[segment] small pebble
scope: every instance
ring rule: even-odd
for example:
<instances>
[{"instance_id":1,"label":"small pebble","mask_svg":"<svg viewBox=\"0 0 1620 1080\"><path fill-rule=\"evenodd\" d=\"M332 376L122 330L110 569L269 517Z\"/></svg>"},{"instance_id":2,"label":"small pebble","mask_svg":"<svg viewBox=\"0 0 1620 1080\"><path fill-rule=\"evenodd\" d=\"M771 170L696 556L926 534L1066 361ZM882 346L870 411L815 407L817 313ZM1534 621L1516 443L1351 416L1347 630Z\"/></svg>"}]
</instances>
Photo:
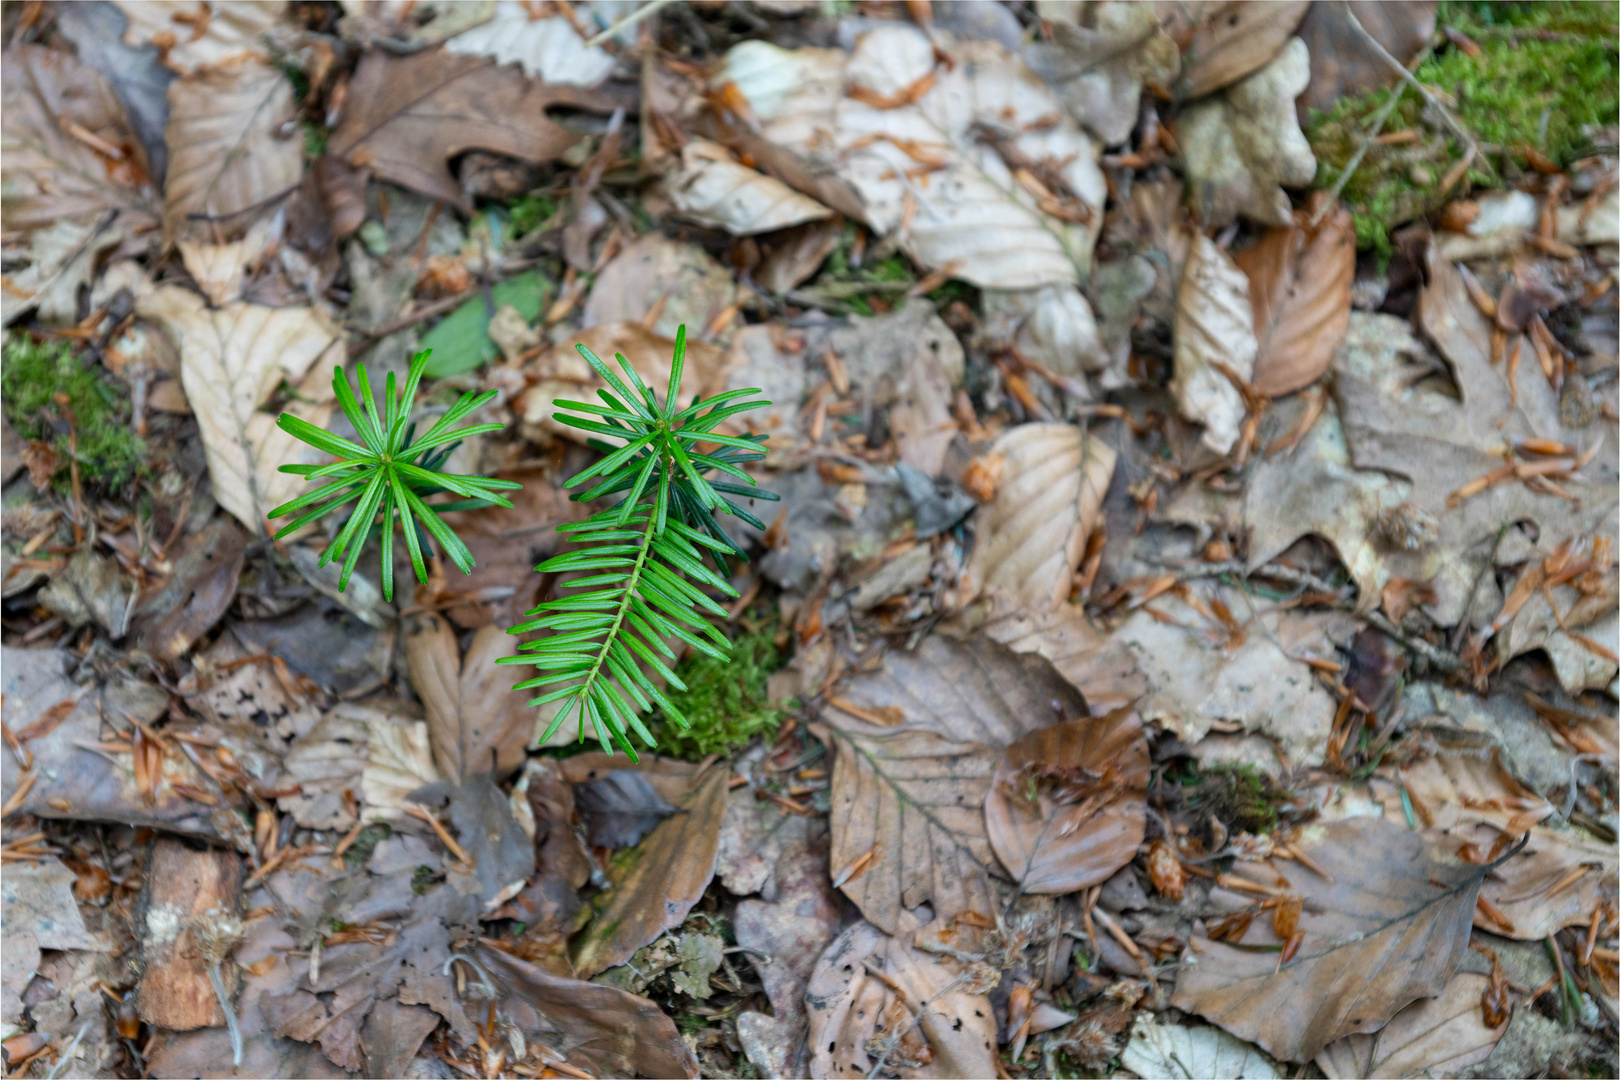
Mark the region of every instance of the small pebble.
<instances>
[{"instance_id":1,"label":"small pebble","mask_svg":"<svg viewBox=\"0 0 1620 1080\"><path fill-rule=\"evenodd\" d=\"M1421 187L1428 187L1433 181L1433 174L1427 167L1414 164L1409 171L1409 178L1414 185Z\"/></svg>"}]
</instances>

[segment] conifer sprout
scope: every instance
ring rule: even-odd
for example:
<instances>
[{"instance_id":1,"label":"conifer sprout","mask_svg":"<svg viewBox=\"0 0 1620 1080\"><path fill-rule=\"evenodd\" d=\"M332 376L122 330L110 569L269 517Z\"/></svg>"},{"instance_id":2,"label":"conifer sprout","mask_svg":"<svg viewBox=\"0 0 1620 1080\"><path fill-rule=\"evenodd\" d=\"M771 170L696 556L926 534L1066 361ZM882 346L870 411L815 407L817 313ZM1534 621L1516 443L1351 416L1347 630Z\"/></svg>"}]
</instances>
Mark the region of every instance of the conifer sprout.
<instances>
[{"instance_id":1,"label":"conifer sprout","mask_svg":"<svg viewBox=\"0 0 1620 1080\"><path fill-rule=\"evenodd\" d=\"M377 530L381 536L381 582L384 599L393 600L393 530L396 513L402 523L406 547L419 583L428 580L422 552L430 549L430 535L464 574L470 574L475 561L467 547L441 519L439 513L496 505L510 508L512 503L495 492L521 488L516 482L473 475L450 474L440 470L461 439L503 428L495 422L456 428L456 423L495 397L497 392L466 393L419 437L410 414L431 349L413 356L402 394L396 395L395 374L388 373L382 413L378 412L364 364L358 365L359 402L341 366L334 371L333 386L337 401L363 445L332 434L298 417L283 412L277 426L301 441L338 458L327 466L284 464L279 470L314 480L332 477L332 481L269 512L270 519L299 514L275 534L277 540L358 499L356 508L320 557L321 567L344 555L338 587L343 592L369 537ZM424 499L442 491L462 496L462 500L430 506Z\"/></svg>"},{"instance_id":2,"label":"conifer sprout","mask_svg":"<svg viewBox=\"0 0 1620 1080\"><path fill-rule=\"evenodd\" d=\"M766 435L729 436L714 430L729 418L771 403L748 399L757 389L734 389L678 409L679 389L685 361L685 325L676 334L668 391L661 402L622 355L615 355L628 383L583 345L576 348L610 389L597 391L602 403L556 401L558 422L621 442L598 444L605 456L567 482L567 488L591 485L571 497L576 501L617 500L588 519L558 529L580 546L536 566L537 573L584 573L559 585L572 594L539 604L510 633L550 632L496 663L529 664L539 669L536 677L516 684L518 689L550 688L529 704L565 703L538 741L543 742L576 712L582 741L586 724L609 752L616 743L633 760L639 760L628 735L633 730L649 748L658 745L640 716L656 704L670 722L687 729L689 721L659 688L658 680L681 691L687 687L674 671L674 641L724 663L730 660L730 642L705 616L724 617L728 613L705 589L733 598L728 557L747 558L744 549L716 521L717 510L763 530L765 525L727 495L776 500L776 494L757 489L741 465L763 459Z\"/></svg>"}]
</instances>

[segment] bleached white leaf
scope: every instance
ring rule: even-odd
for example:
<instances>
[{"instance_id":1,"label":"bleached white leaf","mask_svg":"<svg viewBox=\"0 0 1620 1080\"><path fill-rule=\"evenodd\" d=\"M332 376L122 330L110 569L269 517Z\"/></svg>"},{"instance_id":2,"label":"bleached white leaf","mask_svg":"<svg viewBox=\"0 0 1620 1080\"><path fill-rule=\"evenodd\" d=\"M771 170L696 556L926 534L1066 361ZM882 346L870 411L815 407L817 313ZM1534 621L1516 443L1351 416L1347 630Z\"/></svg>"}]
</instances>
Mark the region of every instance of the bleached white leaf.
<instances>
[{"instance_id":1,"label":"bleached white leaf","mask_svg":"<svg viewBox=\"0 0 1620 1080\"><path fill-rule=\"evenodd\" d=\"M587 47L584 40L565 17L558 15L536 18L525 4L510 0L499 0L489 21L451 38L445 44L446 51L464 55L491 56L502 64L520 63L525 73L547 83L594 87L607 78L616 62L612 54L599 46Z\"/></svg>"},{"instance_id":2,"label":"bleached white leaf","mask_svg":"<svg viewBox=\"0 0 1620 1080\"><path fill-rule=\"evenodd\" d=\"M1258 346L1254 331L1248 278L1211 239L1199 234L1189 253L1178 292L1174 328L1174 376L1170 388L1184 417L1204 425L1203 443L1219 455L1229 452L1238 438L1246 408L1239 390L1215 365L1223 364L1246 382L1251 379Z\"/></svg>"},{"instance_id":3,"label":"bleached white leaf","mask_svg":"<svg viewBox=\"0 0 1620 1080\"><path fill-rule=\"evenodd\" d=\"M681 214L697 223L722 230L736 236L754 235L832 216L832 211L779 181L737 162L726 148L710 141L693 139L682 150L680 168L666 178L668 194Z\"/></svg>"},{"instance_id":4,"label":"bleached white leaf","mask_svg":"<svg viewBox=\"0 0 1620 1080\"><path fill-rule=\"evenodd\" d=\"M1172 85L1181 68L1180 49L1159 24L1152 3L1105 0L1092 6L1090 26L1080 26L1078 4L1041 3L1036 10L1053 27L1053 42L1033 42L1025 51L1031 66L1061 91L1075 119L1110 146L1125 142L1137 120L1140 97L1145 81L1165 88Z\"/></svg>"},{"instance_id":5,"label":"bleached white leaf","mask_svg":"<svg viewBox=\"0 0 1620 1080\"><path fill-rule=\"evenodd\" d=\"M1274 1064L1262 1051L1216 1027L1206 1026L1183 1026L1162 1022L1154 1014L1141 1014L1134 1023L1130 1040L1121 1058L1123 1066L1140 1076L1184 1080L1273 1080L1281 1075Z\"/></svg>"},{"instance_id":6,"label":"bleached white leaf","mask_svg":"<svg viewBox=\"0 0 1620 1080\"><path fill-rule=\"evenodd\" d=\"M242 239L224 244L195 243L182 240L176 244L187 270L212 305L221 307L240 299L245 276L249 267L257 263L270 240L272 219L266 219L254 225Z\"/></svg>"},{"instance_id":7,"label":"bleached white leaf","mask_svg":"<svg viewBox=\"0 0 1620 1080\"><path fill-rule=\"evenodd\" d=\"M440 779L433 761L428 725L423 721L399 720L381 713L375 713L368 718L369 734L367 761L361 773L363 820L399 823L410 819L405 810L410 792Z\"/></svg>"},{"instance_id":8,"label":"bleached white leaf","mask_svg":"<svg viewBox=\"0 0 1620 1080\"><path fill-rule=\"evenodd\" d=\"M129 19L124 38L129 45L158 45L165 65L183 74L234 64L249 59L263 63L271 58L262 36L278 24L286 8L285 0L117 0L117 6Z\"/></svg>"},{"instance_id":9,"label":"bleached white leaf","mask_svg":"<svg viewBox=\"0 0 1620 1080\"><path fill-rule=\"evenodd\" d=\"M1044 286L1036 290L1013 291L985 289L982 294L986 333L996 340L1013 342L1024 357L1060 374L1076 376L1102 368L1107 359L1090 305L1077 288L1067 284Z\"/></svg>"}]
</instances>

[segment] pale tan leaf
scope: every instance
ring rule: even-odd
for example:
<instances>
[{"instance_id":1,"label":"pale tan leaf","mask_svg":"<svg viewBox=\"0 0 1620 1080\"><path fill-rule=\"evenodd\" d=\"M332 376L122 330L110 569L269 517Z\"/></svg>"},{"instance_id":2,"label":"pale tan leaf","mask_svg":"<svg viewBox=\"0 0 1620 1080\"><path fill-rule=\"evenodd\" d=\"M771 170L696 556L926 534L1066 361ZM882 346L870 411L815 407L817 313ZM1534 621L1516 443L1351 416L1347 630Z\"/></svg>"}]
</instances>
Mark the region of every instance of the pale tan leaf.
<instances>
[{"instance_id":1,"label":"pale tan leaf","mask_svg":"<svg viewBox=\"0 0 1620 1080\"><path fill-rule=\"evenodd\" d=\"M30 240L31 265L9 277L0 293L0 321L8 323L30 309L35 310L38 321L53 326L71 326L78 321L79 290L93 279L98 256L106 249L117 246L124 236L120 230L87 220L64 219L34 232Z\"/></svg>"},{"instance_id":2,"label":"pale tan leaf","mask_svg":"<svg viewBox=\"0 0 1620 1080\"><path fill-rule=\"evenodd\" d=\"M1289 224L1292 208L1283 187L1305 187L1314 179L1317 164L1299 124L1293 99L1306 87L1310 76L1308 50L1302 41L1294 38L1269 64L1224 91L1220 97L1192 105L1182 114L1177 132L1186 164L1189 197L1206 227L1229 224L1240 215L1258 223L1280 227ZM1292 5L1260 4L1255 7L1283 7Z\"/></svg>"},{"instance_id":3,"label":"pale tan leaf","mask_svg":"<svg viewBox=\"0 0 1620 1080\"><path fill-rule=\"evenodd\" d=\"M986 288L982 293L985 332L993 342L1015 344L1023 357L1064 375L1078 375L1101 370L1108 360L1090 304L1076 287L1068 285L1048 285L1039 289L1014 292Z\"/></svg>"},{"instance_id":4,"label":"pale tan leaf","mask_svg":"<svg viewBox=\"0 0 1620 1080\"><path fill-rule=\"evenodd\" d=\"M0 179L4 196L0 211L6 229L33 229L70 219L83 221L98 220L109 210L120 211L115 226L134 235L156 222L155 200L138 157L125 111L103 76L65 52L31 44L9 50L1 75L5 123L0 136ZM118 147L125 157L115 162L73 133L73 126L89 133L104 146Z\"/></svg>"},{"instance_id":5,"label":"pale tan leaf","mask_svg":"<svg viewBox=\"0 0 1620 1080\"><path fill-rule=\"evenodd\" d=\"M1210 238L1198 234L1189 253L1177 295L1174 329L1174 375L1170 388L1184 417L1204 425L1203 444L1219 455L1228 453L1236 442L1246 413L1241 393L1215 364L1224 365L1245 381L1252 379L1257 347L1247 277Z\"/></svg>"},{"instance_id":6,"label":"pale tan leaf","mask_svg":"<svg viewBox=\"0 0 1620 1080\"><path fill-rule=\"evenodd\" d=\"M1143 1077L1158 1077L1173 1080L1274 1080L1282 1075L1268 1058L1256 1048L1215 1027L1178 1025L1162 1022L1156 1015L1142 1014L1135 1020L1129 1041L1121 1057L1122 1066Z\"/></svg>"},{"instance_id":7,"label":"pale tan leaf","mask_svg":"<svg viewBox=\"0 0 1620 1080\"><path fill-rule=\"evenodd\" d=\"M991 450L1004 456L1003 476L993 499L979 511L974 549L969 561L965 595L1003 595L1016 606L1038 615L1065 602L1088 537L1100 521L1101 506L1113 473L1116 451L1078 427L1064 424L1032 423L1014 427L998 437Z\"/></svg>"},{"instance_id":8,"label":"pale tan leaf","mask_svg":"<svg viewBox=\"0 0 1620 1080\"><path fill-rule=\"evenodd\" d=\"M292 85L279 70L262 64L243 63L178 79L169 88L170 114L166 137L170 156L165 188L164 235L169 241L190 233L193 216L234 224L230 219L298 186L303 172L302 141L283 130L295 115Z\"/></svg>"},{"instance_id":9,"label":"pale tan leaf","mask_svg":"<svg viewBox=\"0 0 1620 1080\"><path fill-rule=\"evenodd\" d=\"M1258 350L1251 382L1257 392L1273 397L1296 391L1316 381L1332 364L1334 351L1344 339L1349 324L1351 287L1355 270L1355 239L1350 211L1338 206L1324 215L1316 229L1302 223L1268 231L1256 244L1240 252L1233 261L1248 276Z\"/></svg>"},{"instance_id":10,"label":"pale tan leaf","mask_svg":"<svg viewBox=\"0 0 1620 1080\"><path fill-rule=\"evenodd\" d=\"M249 269L258 263L270 239L269 218L253 225L241 239L225 244L211 244L181 240L177 246L187 270L213 306L222 307L240 300L245 277Z\"/></svg>"},{"instance_id":11,"label":"pale tan leaf","mask_svg":"<svg viewBox=\"0 0 1620 1080\"><path fill-rule=\"evenodd\" d=\"M1036 41L1024 53L1032 67L1060 89L1074 118L1109 146L1126 142L1137 120L1140 96L1145 83L1169 89L1181 71L1182 58L1175 42L1162 29L1151 5L1143 3L1106 2L1094 5L1091 15L1092 25L1080 25L1070 13L1078 14L1078 5L1042 4L1037 8L1053 30L1052 44Z\"/></svg>"},{"instance_id":12,"label":"pale tan leaf","mask_svg":"<svg viewBox=\"0 0 1620 1080\"><path fill-rule=\"evenodd\" d=\"M983 804L1003 746L1058 720L1086 715L1084 699L1043 660L982 640L964 644L930 636L913 652L889 652L880 669L849 679L822 712L825 736L836 750L832 789L832 866L835 877L848 870L842 889L875 926L898 930L908 910L928 901L938 917L949 919L962 910L989 914L993 900L988 875L998 870L985 830ZM897 715L901 723L892 727L868 722L868 718ZM839 703L854 705L862 716L844 710Z\"/></svg>"},{"instance_id":13,"label":"pale tan leaf","mask_svg":"<svg viewBox=\"0 0 1620 1080\"><path fill-rule=\"evenodd\" d=\"M532 10L516 0L499 0L494 7L494 15L488 22L450 38L445 44L446 51L456 54L493 57L501 64L519 64L525 73L546 83L593 87L611 75L615 62L613 55L599 46L588 47L569 19L559 14L536 19Z\"/></svg>"},{"instance_id":14,"label":"pale tan leaf","mask_svg":"<svg viewBox=\"0 0 1620 1080\"><path fill-rule=\"evenodd\" d=\"M671 341L682 323L688 327L689 347L720 314L738 301L738 285L732 273L699 244L674 240L655 230L628 245L598 274L584 306L582 325L589 328L621 321L644 324L651 315L651 332Z\"/></svg>"},{"instance_id":15,"label":"pale tan leaf","mask_svg":"<svg viewBox=\"0 0 1620 1080\"><path fill-rule=\"evenodd\" d=\"M278 24L286 6L282 0L121 0L116 4L129 20L124 39L129 45L157 45L165 65L182 74L249 61L265 63L272 59L263 36Z\"/></svg>"},{"instance_id":16,"label":"pale tan leaf","mask_svg":"<svg viewBox=\"0 0 1620 1080\"><path fill-rule=\"evenodd\" d=\"M1165 31L1182 46L1183 63L1181 91L1189 98L1201 97L1236 82L1270 62L1287 42L1311 5L1295 0L1279 2L1248 0L1156 0L1154 6Z\"/></svg>"},{"instance_id":17,"label":"pale tan leaf","mask_svg":"<svg viewBox=\"0 0 1620 1080\"><path fill-rule=\"evenodd\" d=\"M1184 956L1171 1004L1206 1018L1282 1060L1308 1061L1335 1039L1380 1028L1411 1001L1441 992L1467 950L1475 901L1485 869L1467 863L1417 833L1381 819L1364 817L1305 827L1294 843L1332 879L1327 881L1299 863L1287 863L1282 887L1269 864L1239 863L1230 871L1270 890L1280 887L1304 898L1297 928L1304 936L1295 956L1281 965L1279 952L1243 946L1281 946L1269 918L1255 918L1238 944L1195 936ZM1229 910L1250 906L1256 895L1218 887L1211 892L1211 905Z\"/></svg>"},{"instance_id":18,"label":"pale tan leaf","mask_svg":"<svg viewBox=\"0 0 1620 1080\"><path fill-rule=\"evenodd\" d=\"M585 978L630 960L638 949L680 924L705 891L715 872L720 826L726 810L729 769L711 766L677 805L683 811L666 817L635 849L628 860L614 862L614 890L592 924L583 931L575 946L574 961L577 973Z\"/></svg>"},{"instance_id":19,"label":"pale tan leaf","mask_svg":"<svg viewBox=\"0 0 1620 1080\"><path fill-rule=\"evenodd\" d=\"M1505 1024L1493 1029L1485 1024L1480 1000L1491 983L1486 975L1466 972L1455 975L1438 996L1418 1001L1404 1009L1377 1033L1352 1035L1329 1044L1314 1058L1329 1080L1356 1080L1373 1077L1399 1078L1452 1075L1489 1057L1508 1028Z\"/></svg>"},{"instance_id":20,"label":"pale tan leaf","mask_svg":"<svg viewBox=\"0 0 1620 1080\"><path fill-rule=\"evenodd\" d=\"M668 175L665 182L672 202L682 215L702 225L723 230L737 237L772 231L832 216L832 211L781 182L736 161L725 147L707 140L693 139L682 149L680 167Z\"/></svg>"},{"instance_id":21,"label":"pale tan leaf","mask_svg":"<svg viewBox=\"0 0 1620 1080\"><path fill-rule=\"evenodd\" d=\"M408 821L416 821L406 808L417 805L409 800L409 795L421 787L441 779L434 766L428 725L423 721L401 720L382 713L374 713L366 719L369 731L367 760L361 775L361 793L364 804L363 818L368 821L385 821L398 827Z\"/></svg>"},{"instance_id":22,"label":"pale tan leaf","mask_svg":"<svg viewBox=\"0 0 1620 1080\"><path fill-rule=\"evenodd\" d=\"M848 56L836 50L784 50L762 41L746 41L729 52L715 81L740 93L768 142L798 159L805 177L828 172L855 189L864 221L879 234L894 234L903 249L919 263L985 287L1020 289L1078 281L1089 272L1107 190L1097 163L1099 149L1065 112L1060 97L1000 42L958 39L940 29L931 38L916 26L888 23L864 33ZM1046 182L1021 183L1014 173L1021 168L1046 176ZM1000 151L980 136L984 128L1006 135ZM936 43L951 62L936 61Z\"/></svg>"},{"instance_id":23,"label":"pale tan leaf","mask_svg":"<svg viewBox=\"0 0 1620 1080\"><path fill-rule=\"evenodd\" d=\"M922 1078L998 1076L995 1013L986 996L961 982L962 964L924 953L911 945L909 933L893 938L865 922L854 924L830 944L812 973L805 993L809 1013L810 1075L818 1080L836 1080L873 1074L881 1060L902 1076ZM886 1039L896 1044L885 1057L882 1048Z\"/></svg>"},{"instance_id":24,"label":"pale tan leaf","mask_svg":"<svg viewBox=\"0 0 1620 1080\"><path fill-rule=\"evenodd\" d=\"M137 301L137 313L158 323L181 351L183 385L199 421L216 500L256 535L266 531L265 514L304 488L302 478L277 471L283 463L315 463L322 455L276 427L274 417L259 408L284 380L300 385L302 399L288 409L323 427L332 412L330 383L332 367L341 362L345 349L342 335L319 310L307 308L269 308L242 302L214 312L194 293L171 285Z\"/></svg>"},{"instance_id":25,"label":"pale tan leaf","mask_svg":"<svg viewBox=\"0 0 1620 1080\"><path fill-rule=\"evenodd\" d=\"M278 807L304 828L347 831L356 821L345 792L358 796L362 791L361 777L367 765L372 711L344 703L325 713L312 729L295 738L289 745L282 765L290 784L297 784L297 793L277 798Z\"/></svg>"},{"instance_id":26,"label":"pale tan leaf","mask_svg":"<svg viewBox=\"0 0 1620 1080\"><path fill-rule=\"evenodd\" d=\"M1140 717L1126 708L1103 716L1070 720L1030 733L1006 748L984 803L987 833L999 861L1026 892L1036 894L1064 894L1102 882L1135 857L1146 827L1143 794L1148 782L1148 748Z\"/></svg>"}]
</instances>

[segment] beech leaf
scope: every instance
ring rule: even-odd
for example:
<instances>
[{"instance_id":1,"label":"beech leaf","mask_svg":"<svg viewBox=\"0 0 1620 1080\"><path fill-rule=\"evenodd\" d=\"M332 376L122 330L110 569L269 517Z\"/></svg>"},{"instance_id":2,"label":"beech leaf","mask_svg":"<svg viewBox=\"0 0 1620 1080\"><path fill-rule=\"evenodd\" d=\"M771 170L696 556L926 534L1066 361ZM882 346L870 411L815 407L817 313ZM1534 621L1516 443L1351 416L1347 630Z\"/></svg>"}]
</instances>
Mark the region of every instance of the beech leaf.
<instances>
[{"instance_id":1,"label":"beech leaf","mask_svg":"<svg viewBox=\"0 0 1620 1080\"><path fill-rule=\"evenodd\" d=\"M1183 55L1181 92L1188 98L1199 98L1234 83L1270 62L1287 42L1311 5L1297 0L1156 0L1154 6L1166 33L1180 44Z\"/></svg>"},{"instance_id":2,"label":"beech leaf","mask_svg":"<svg viewBox=\"0 0 1620 1080\"><path fill-rule=\"evenodd\" d=\"M781 182L736 161L729 150L717 143L694 138L681 151L680 166L665 179L670 197L679 213L697 223L722 230L733 236L750 236L832 216L832 211Z\"/></svg>"},{"instance_id":3,"label":"beech leaf","mask_svg":"<svg viewBox=\"0 0 1620 1080\"><path fill-rule=\"evenodd\" d=\"M1215 1027L1178 1025L1164 1022L1153 1014L1140 1014L1132 1027L1130 1040L1121 1057L1121 1064L1140 1076L1170 1078L1177 1080L1271 1080L1283 1075L1259 1050Z\"/></svg>"},{"instance_id":4,"label":"beech leaf","mask_svg":"<svg viewBox=\"0 0 1620 1080\"><path fill-rule=\"evenodd\" d=\"M1486 975L1463 971L1454 976L1439 995L1412 1003L1375 1034L1354 1034L1329 1044L1314 1059L1329 1080L1359 1080L1374 1077L1403 1078L1425 1076L1451 1076L1488 1058L1507 1030L1506 1023L1492 1029L1483 1019L1481 1000L1491 981Z\"/></svg>"},{"instance_id":5,"label":"beech leaf","mask_svg":"<svg viewBox=\"0 0 1620 1080\"><path fill-rule=\"evenodd\" d=\"M488 22L450 38L445 44L445 51L456 54L493 57L502 65L519 64L525 73L546 83L593 87L611 75L615 62L613 55L598 45L589 47L569 19L559 14L537 19L525 5L514 0L500 0L495 4L493 16Z\"/></svg>"},{"instance_id":6,"label":"beech leaf","mask_svg":"<svg viewBox=\"0 0 1620 1080\"><path fill-rule=\"evenodd\" d=\"M287 6L284 0L241 2L234 0L118 0L117 6L129 19L123 40L130 45L154 45L159 49L164 65L182 74L248 62L267 63L271 57L263 36L278 24Z\"/></svg>"},{"instance_id":7,"label":"beech leaf","mask_svg":"<svg viewBox=\"0 0 1620 1080\"><path fill-rule=\"evenodd\" d=\"M1245 382L1251 379L1258 349L1247 277L1210 238L1198 234L1190 249L1177 295L1174 328L1174 375L1170 388L1184 417L1204 425L1203 444L1216 453L1226 455L1237 441L1246 411L1241 393L1217 364L1227 367Z\"/></svg>"}]
</instances>

